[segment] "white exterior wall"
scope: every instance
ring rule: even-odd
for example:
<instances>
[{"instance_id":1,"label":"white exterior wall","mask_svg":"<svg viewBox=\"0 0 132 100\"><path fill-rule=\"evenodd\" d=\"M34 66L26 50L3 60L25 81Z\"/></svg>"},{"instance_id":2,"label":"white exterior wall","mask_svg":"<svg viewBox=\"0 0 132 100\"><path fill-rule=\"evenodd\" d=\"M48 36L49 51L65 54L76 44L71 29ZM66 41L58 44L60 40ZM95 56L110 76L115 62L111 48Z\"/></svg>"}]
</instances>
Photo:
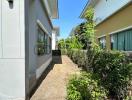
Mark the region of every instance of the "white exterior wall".
<instances>
[{"instance_id":1,"label":"white exterior wall","mask_svg":"<svg viewBox=\"0 0 132 100\"><path fill-rule=\"evenodd\" d=\"M24 37L25 39L24 18L24 0L14 0L13 5L14 6L9 5L8 1L6 0L0 0L0 68L1 66L0 73L0 100L14 100L18 99L25 100L25 44Z\"/></svg>"},{"instance_id":2,"label":"white exterior wall","mask_svg":"<svg viewBox=\"0 0 132 100\"><path fill-rule=\"evenodd\" d=\"M104 0L99 0L97 4L96 4L94 8L95 12L95 19L94 17L95 20L98 19L97 21L97 25L99 23L111 15L117 11L122 7L127 4L127 3L131 1L132 0L106 0L108 1Z\"/></svg>"},{"instance_id":3,"label":"white exterior wall","mask_svg":"<svg viewBox=\"0 0 132 100\"><path fill-rule=\"evenodd\" d=\"M56 50L56 33L52 33L52 50Z\"/></svg>"},{"instance_id":4,"label":"white exterior wall","mask_svg":"<svg viewBox=\"0 0 132 100\"><path fill-rule=\"evenodd\" d=\"M37 26L38 28L37 20L39 20L44 28L44 30L51 38L52 36L52 27L46 14L46 10L42 4L43 3L39 0L14 0L13 7L10 6L7 0L0 0L0 68L1 66L0 75L0 100L25 100L26 96L36 83L38 78L40 77L43 72L48 66L52 60L52 55L51 53L40 57L36 54L37 41L38 35ZM26 40L25 37L25 33L26 35ZM26 46L25 44L26 41ZM27 82L30 81L29 83ZM30 88L29 86L30 83Z\"/></svg>"},{"instance_id":5,"label":"white exterior wall","mask_svg":"<svg viewBox=\"0 0 132 100\"><path fill-rule=\"evenodd\" d=\"M2 19L1 21L2 17L1 19L2 13L2 0L0 0L0 58L2 58L2 39L1 41L2 35L2 29L1 31L2 25Z\"/></svg>"}]
</instances>

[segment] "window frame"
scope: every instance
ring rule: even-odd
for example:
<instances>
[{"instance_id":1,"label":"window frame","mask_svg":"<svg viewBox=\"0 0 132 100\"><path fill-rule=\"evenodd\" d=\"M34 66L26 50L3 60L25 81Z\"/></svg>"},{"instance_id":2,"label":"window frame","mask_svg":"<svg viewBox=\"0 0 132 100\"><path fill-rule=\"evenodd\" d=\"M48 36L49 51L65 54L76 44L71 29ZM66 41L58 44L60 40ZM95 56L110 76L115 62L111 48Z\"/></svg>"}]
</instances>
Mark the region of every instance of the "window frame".
<instances>
[{"instance_id":1,"label":"window frame","mask_svg":"<svg viewBox=\"0 0 132 100\"><path fill-rule=\"evenodd\" d=\"M110 35L110 41L112 44L111 39L111 37L115 35L117 35L116 39L117 45L116 43L116 48L114 49L115 48L112 49L112 46L111 49L111 50L116 50L123 51L132 51L132 50L127 50L126 45L127 42L128 44L128 40L126 39L127 35L126 36L127 32L131 31L132 32L132 28L127 28L129 29L124 30L111 34ZM121 41L123 41L123 47L122 48L124 49L120 50L119 49L119 35L120 35L123 34L124 35L123 39L125 39ZM131 34L132 34L132 33L131 33Z\"/></svg>"},{"instance_id":2,"label":"window frame","mask_svg":"<svg viewBox=\"0 0 132 100\"><path fill-rule=\"evenodd\" d=\"M102 49L105 49L106 47L106 36L105 35L98 38L99 44ZM104 42L101 43L101 39L104 39Z\"/></svg>"}]
</instances>

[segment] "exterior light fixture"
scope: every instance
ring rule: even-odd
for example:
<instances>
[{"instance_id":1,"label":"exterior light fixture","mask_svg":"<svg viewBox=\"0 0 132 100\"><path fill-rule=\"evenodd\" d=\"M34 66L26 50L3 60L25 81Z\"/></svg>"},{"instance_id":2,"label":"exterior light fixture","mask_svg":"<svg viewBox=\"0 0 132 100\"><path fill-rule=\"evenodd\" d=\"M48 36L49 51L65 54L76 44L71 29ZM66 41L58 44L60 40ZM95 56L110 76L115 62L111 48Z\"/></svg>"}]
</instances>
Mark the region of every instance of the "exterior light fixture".
<instances>
[{"instance_id":1,"label":"exterior light fixture","mask_svg":"<svg viewBox=\"0 0 132 100\"><path fill-rule=\"evenodd\" d=\"M13 2L13 0L7 0L11 5Z\"/></svg>"},{"instance_id":2,"label":"exterior light fixture","mask_svg":"<svg viewBox=\"0 0 132 100\"><path fill-rule=\"evenodd\" d=\"M13 5L14 0L7 0L9 4L10 9L13 9L13 7L14 3Z\"/></svg>"}]
</instances>

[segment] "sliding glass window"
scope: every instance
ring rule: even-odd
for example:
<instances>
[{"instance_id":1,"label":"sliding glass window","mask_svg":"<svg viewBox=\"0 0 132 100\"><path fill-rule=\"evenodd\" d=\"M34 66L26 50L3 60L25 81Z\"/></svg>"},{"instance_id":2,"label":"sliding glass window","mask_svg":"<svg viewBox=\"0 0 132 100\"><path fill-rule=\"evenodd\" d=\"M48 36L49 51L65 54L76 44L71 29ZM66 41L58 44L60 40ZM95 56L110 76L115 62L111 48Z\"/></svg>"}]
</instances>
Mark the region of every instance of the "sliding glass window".
<instances>
[{"instance_id":1,"label":"sliding glass window","mask_svg":"<svg viewBox=\"0 0 132 100\"><path fill-rule=\"evenodd\" d=\"M111 35L111 49L113 50L117 50L128 51L132 51L132 29L128 30L117 33Z\"/></svg>"},{"instance_id":2,"label":"sliding glass window","mask_svg":"<svg viewBox=\"0 0 132 100\"><path fill-rule=\"evenodd\" d=\"M99 43L101 48L104 49L106 48L106 37L105 36L100 38L99 39Z\"/></svg>"},{"instance_id":3,"label":"sliding glass window","mask_svg":"<svg viewBox=\"0 0 132 100\"><path fill-rule=\"evenodd\" d=\"M38 28L38 34L37 47L37 53L40 57L40 55L44 55L45 51L45 33L39 26Z\"/></svg>"}]
</instances>

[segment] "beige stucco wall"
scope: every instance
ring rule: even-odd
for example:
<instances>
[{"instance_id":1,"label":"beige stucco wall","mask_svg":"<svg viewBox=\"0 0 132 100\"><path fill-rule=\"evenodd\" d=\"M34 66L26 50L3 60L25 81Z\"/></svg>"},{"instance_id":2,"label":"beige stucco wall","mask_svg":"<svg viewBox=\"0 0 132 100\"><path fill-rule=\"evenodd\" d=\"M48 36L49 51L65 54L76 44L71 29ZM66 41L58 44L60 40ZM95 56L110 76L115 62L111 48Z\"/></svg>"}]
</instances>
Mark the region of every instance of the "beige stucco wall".
<instances>
[{"instance_id":1,"label":"beige stucco wall","mask_svg":"<svg viewBox=\"0 0 132 100\"><path fill-rule=\"evenodd\" d=\"M109 33L119 30L125 28L129 26L132 26L132 4L129 4L129 5L125 7L121 10L109 18L107 20L96 26L96 41L98 36L99 37L103 35L106 35L106 42L107 40L106 44L108 49L110 49L110 37Z\"/></svg>"}]
</instances>

